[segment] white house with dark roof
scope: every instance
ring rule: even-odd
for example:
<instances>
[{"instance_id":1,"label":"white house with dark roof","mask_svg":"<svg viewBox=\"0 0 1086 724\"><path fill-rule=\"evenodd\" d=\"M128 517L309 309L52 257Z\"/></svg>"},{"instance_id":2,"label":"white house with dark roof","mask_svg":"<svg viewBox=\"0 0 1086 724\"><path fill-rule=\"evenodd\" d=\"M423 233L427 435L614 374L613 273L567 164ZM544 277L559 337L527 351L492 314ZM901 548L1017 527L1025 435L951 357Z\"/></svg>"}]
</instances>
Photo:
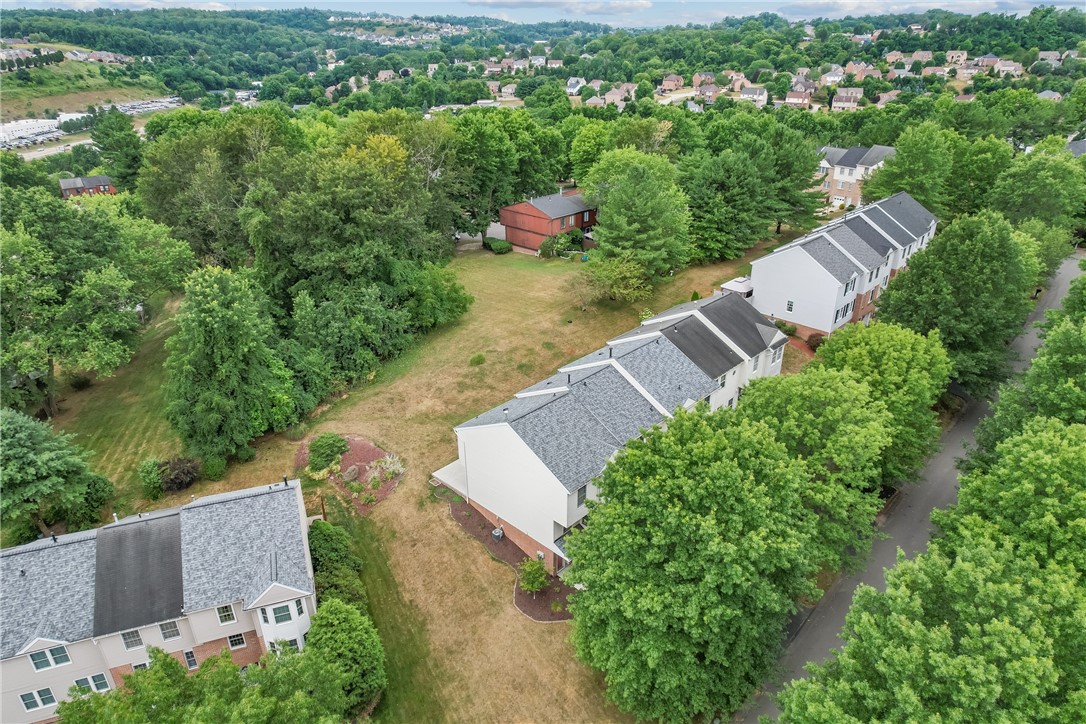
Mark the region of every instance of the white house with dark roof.
<instances>
[{"instance_id":1,"label":"white house with dark roof","mask_svg":"<svg viewBox=\"0 0 1086 724\"><path fill-rule=\"evenodd\" d=\"M934 235L938 219L908 194L902 192L869 205L861 207L752 262L751 278L753 293L751 301L761 314L796 325L803 337L815 333L828 334L850 322L869 320L874 311L876 300L891 278L906 265L909 256L926 247Z\"/></svg>"},{"instance_id":2,"label":"white house with dark roof","mask_svg":"<svg viewBox=\"0 0 1086 724\"><path fill-rule=\"evenodd\" d=\"M598 497L594 480L618 451L648 428L667 421L678 407L689 409L704 400L713 408L736 405L741 390L752 378L779 375L786 337L739 295L729 293L681 305L644 321L639 327L609 341L605 347L560 368L558 373L517 393L512 400L454 428L458 441L458 458L432 476L463 497L527 555L540 557L553 572L568 565L563 538L569 530L582 524L587 514L586 501Z\"/></svg>"},{"instance_id":3,"label":"white house with dark roof","mask_svg":"<svg viewBox=\"0 0 1086 724\"><path fill-rule=\"evenodd\" d=\"M181 507L129 517L98 529L64 535L0 551L0 720L6 723L35 722L54 718L57 703L66 698L72 685L103 692L122 685L122 676L149 663L148 646L160 647L190 669L227 648L238 665L250 665L277 642L302 648L316 604L308 545L306 516L297 480L197 499Z\"/></svg>"}]
</instances>

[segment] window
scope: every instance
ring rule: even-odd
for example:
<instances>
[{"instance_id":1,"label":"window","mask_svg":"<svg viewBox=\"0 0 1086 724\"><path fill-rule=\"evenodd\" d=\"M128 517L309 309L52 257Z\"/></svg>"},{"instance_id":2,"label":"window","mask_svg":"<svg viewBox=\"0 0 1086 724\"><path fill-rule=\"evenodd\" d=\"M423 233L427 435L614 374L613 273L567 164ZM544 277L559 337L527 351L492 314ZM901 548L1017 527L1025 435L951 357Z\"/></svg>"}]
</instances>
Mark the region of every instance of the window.
<instances>
[{"instance_id":1,"label":"window","mask_svg":"<svg viewBox=\"0 0 1086 724\"><path fill-rule=\"evenodd\" d=\"M729 398L727 402L727 407L732 408L734 405L734 398Z\"/></svg>"},{"instance_id":2,"label":"window","mask_svg":"<svg viewBox=\"0 0 1086 724\"><path fill-rule=\"evenodd\" d=\"M139 648L144 645L142 638L138 630L136 631L122 632L122 640L126 649L129 650Z\"/></svg>"},{"instance_id":3,"label":"window","mask_svg":"<svg viewBox=\"0 0 1086 724\"><path fill-rule=\"evenodd\" d=\"M843 180L839 180L838 182L837 180L837 188L840 190L844 188L844 182Z\"/></svg>"},{"instance_id":4,"label":"window","mask_svg":"<svg viewBox=\"0 0 1086 724\"><path fill-rule=\"evenodd\" d=\"M95 674L88 678L84 677L75 680L75 686L87 692L95 691L99 692L109 690L109 685L104 674Z\"/></svg>"},{"instance_id":5,"label":"window","mask_svg":"<svg viewBox=\"0 0 1086 724\"><path fill-rule=\"evenodd\" d=\"M145 663L138 663L133 665L133 669L136 670L144 670L148 669L148 663L144 662Z\"/></svg>"},{"instance_id":6,"label":"window","mask_svg":"<svg viewBox=\"0 0 1086 724\"><path fill-rule=\"evenodd\" d=\"M70 658L64 646L59 646L48 649L31 653L29 657L33 665L35 670L41 670L68 663L70 663Z\"/></svg>"},{"instance_id":7,"label":"window","mask_svg":"<svg viewBox=\"0 0 1086 724\"><path fill-rule=\"evenodd\" d=\"M243 634L235 634L228 637L228 644L231 649L236 649L245 647L246 644L245 639Z\"/></svg>"},{"instance_id":8,"label":"window","mask_svg":"<svg viewBox=\"0 0 1086 724\"><path fill-rule=\"evenodd\" d=\"M793 312L794 308L794 301L790 300L788 300L786 304L786 311L789 312Z\"/></svg>"},{"instance_id":9,"label":"window","mask_svg":"<svg viewBox=\"0 0 1086 724\"><path fill-rule=\"evenodd\" d=\"M784 347L782 346L773 350L772 357L772 362L775 363L781 360L783 356L783 351Z\"/></svg>"},{"instance_id":10,"label":"window","mask_svg":"<svg viewBox=\"0 0 1086 724\"><path fill-rule=\"evenodd\" d=\"M38 708L55 704L56 700L49 688L45 688L32 692L26 693L19 695L25 710L30 711Z\"/></svg>"},{"instance_id":11,"label":"window","mask_svg":"<svg viewBox=\"0 0 1086 724\"><path fill-rule=\"evenodd\" d=\"M562 217L560 221L560 226L561 230L566 228L566 224L567 222L565 217Z\"/></svg>"},{"instance_id":12,"label":"window","mask_svg":"<svg viewBox=\"0 0 1086 724\"><path fill-rule=\"evenodd\" d=\"M857 279L853 278L846 284L844 292L846 294L853 292L855 288L856 284L856 280Z\"/></svg>"},{"instance_id":13,"label":"window","mask_svg":"<svg viewBox=\"0 0 1086 724\"><path fill-rule=\"evenodd\" d=\"M752 371L757 372L759 368L760 355L753 357L752 361L753 365L752 367Z\"/></svg>"},{"instance_id":14,"label":"window","mask_svg":"<svg viewBox=\"0 0 1086 724\"><path fill-rule=\"evenodd\" d=\"M233 605L225 605L217 608L217 614L220 625L228 624L236 620L232 606Z\"/></svg>"},{"instance_id":15,"label":"window","mask_svg":"<svg viewBox=\"0 0 1086 724\"><path fill-rule=\"evenodd\" d=\"M264 624L269 624L269 620L266 608L261 608L260 611L262 620Z\"/></svg>"},{"instance_id":16,"label":"window","mask_svg":"<svg viewBox=\"0 0 1086 724\"><path fill-rule=\"evenodd\" d=\"M284 642L285 647L291 648L298 651L298 643L297 639L292 639Z\"/></svg>"},{"instance_id":17,"label":"window","mask_svg":"<svg viewBox=\"0 0 1086 724\"><path fill-rule=\"evenodd\" d=\"M276 624L279 624L291 621L292 619L289 605L283 605L281 606L273 607L272 612Z\"/></svg>"},{"instance_id":18,"label":"window","mask_svg":"<svg viewBox=\"0 0 1086 724\"><path fill-rule=\"evenodd\" d=\"M197 660L193 651L184 651L184 656L187 667L191 670L197 668Z\"/></svg>"},{"instance_id":19,"label":"window","mask_svg":"<svg viewBox=\"0 0 1086 724\"><path fill-rule=\"evenodd\" d=\"M168 622L160 624L160 630L163 640L169 640L177 638L181 636L178 626L176 622Z\"/></svg>"},{"instance_id":20,"label":"window","mask_svg":"<svg viewBox=\"0 0 1086 724\"><path fill-rule=\"evenodd\" d=\"M304 615L304 607L302 599L298 599L296 602L296 611L298 616L300 617Z\"/></svg>"},{"instance_id":21,"label":"window","mask_svg":"<svg viewBox=\"0 0 1086 724\"><path fill-rule=\"evenodd\" d=\"M575 225L576 216L572 214L569 218L569 224L571 227Z\"/></svg>"},{"instance_id":22,"label":"window","mask_svg":"<svg viewBox=\"0 0 1086 724\"><path fill-rule=\"evenodd\" d=\"M586 211L584 212L583 213L583 223L588 223L589 219L589 216L590 212Z\"/></svg>"},{"instance_id":23,"label":"window","mask_svg":"<svg viewBox=\"0 0 1086 724\"><path fill-rule=\"evenodd\" d=\"M587 486L581 486L577 491L577 504L579 507L584 505L586 500L586 496Z\"/></svg>"}]
</instances>

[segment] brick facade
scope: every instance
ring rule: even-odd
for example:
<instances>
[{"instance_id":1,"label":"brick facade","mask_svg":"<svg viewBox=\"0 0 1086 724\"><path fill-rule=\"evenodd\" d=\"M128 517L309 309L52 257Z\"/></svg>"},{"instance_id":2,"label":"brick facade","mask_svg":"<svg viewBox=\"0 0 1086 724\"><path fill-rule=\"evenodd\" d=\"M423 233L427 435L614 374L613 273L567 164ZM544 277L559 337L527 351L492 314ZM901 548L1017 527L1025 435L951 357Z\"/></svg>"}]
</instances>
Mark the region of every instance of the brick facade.
<instances>
[{"instance_id":1,"label":"brick facade","mask_svg":"<svg viewBox=\"0 0 1086 724\"><path fill-rule=\"evenodd\" d=\"M526 557L535 557L540 550L544 553L544 562L549 572L554 573L565 564L563 559L555 554L546 547L524 532L513 526L473 500L468 500L469 504L487 519L494 528L501 526L506 537L525 553Z\"/></svg>"}]
</instances>

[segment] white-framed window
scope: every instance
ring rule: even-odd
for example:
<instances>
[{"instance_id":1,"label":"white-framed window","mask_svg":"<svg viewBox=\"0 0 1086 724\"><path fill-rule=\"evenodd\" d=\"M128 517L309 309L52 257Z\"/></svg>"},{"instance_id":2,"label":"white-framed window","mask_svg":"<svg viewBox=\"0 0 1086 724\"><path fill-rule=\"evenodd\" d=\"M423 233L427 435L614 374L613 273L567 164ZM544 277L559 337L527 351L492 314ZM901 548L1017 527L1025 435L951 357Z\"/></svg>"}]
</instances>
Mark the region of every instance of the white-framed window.
<instances>
[{"instance_id":1,"label":"white-framed window","mask_svg":"<svg viewBox=\"0 0 1086 724\"><path fill-rule=\"evenodd\" d=\"M31 711L43 707L55 704L56 700L49 687L31 692L20 694L20 698L26 711Z\"/></svg>"},{"instance_id":2,"label":"white-framed window","mask_svg":"<svg viewBox=\"0 0 1086 724\"><path fill-rule=\"evenodd\" d=\"M302 599L297 599L295 603L296 603L296 611L298 616L300 617L304 615L304 605Z\"/></svg>"},{"instance_id":3,"label":"white-framed window","mask_svg":"<svg viewBox=\"0 0 1086 724\"><path fill-rule=\"evenodd\" d=\"M846 284L844 292L846 294L853 292L855 288L856 284L856 280L857 279L853 278Z\"/></svg>"},{"instance_id":4,"label":"white-framed window","mask_svg":"<svg viewBox=\"0 0 1086 724\"><path fill-rule=\"evenodd\" d=\"M228 637L228 644L231 649L245 648L246 644L244 634L235 634Z\"/></svg>"},{"instance_id":5,"label":"white-framed window","mask_svg":"<svg viewBox=\"0 0 1086 724\"><path fill-rule=\"evenodd\" d=\"M160 624L160 630L163 640L169 640L177 638L181 636L177 623L175 621L171 621Z\"/></svg>"},{"instance_id":6,"label":"white-framed window","mask_svg":"<svg viewBox=\"0 0 1086 724\"><path fill-rule=\"evenodd\" d=\"M83 677L75 680L74 685L86 692L96 691L98 692L110 690L110 686L103 672L89 677Z\"/></svg>"},{"instance_id":7,"label":"white-framed window","mask_svg":"<svg viewBox=\"0 0 1086 724\"><path fill-rule=\"evenodd\" d=\"M42 670L65 664L70 663L70 658L64 646L57 646L48 649L31 653L29 657L35 670Z\"/></svg>"},{"instance_id":8,"label":"white-framed window","mask_svg":"<svg viewBox=\"0 0 1086 724\"><path fill-rule=\"evenodd\" d=\"M276 624L286 623L292 620L291 612L289 605L282 605L280 606L273 607L272 612L273 617Z\"/></svg>"},{"instance_id":9,"label":"white-framed window","mask_svg":"<svg viewBox=\"0 0 1086 724\"><path fill-rule=\"evenodd\" d=\"M269 619L266 608L261 607L260 612L263 624L269 624Z\"/></svg>"},{"instance_id":10,"label":"white-framed window","mask_svg":"<svg viewBox=\"0 0 1086 724\"><path fill-rule=\"evenodd\" d=\"M149 662L144 662L142 663L138 663L133 665L133 670L145 670L149 668Z\"/></svg>"},{"instance_id":11,"label":"white-framed window","mask_svg":"<svg viewBox=\"0 0 1086 724\"><path fill-rule=\"evenodd\" d=\"M217 614L220 625L224 625L230 623L235 622L236 620L232 605L225 605L217 608Z\"/></svg>"},{"instance_id":12,"label":"white-framed window","mask_svg":"<svg viewBox=\"0 0 1086 724\"><path fill-rule=\"evenodd\" d=\"M144 644L141 636L139 630L135 630L122 633L122 641L126 650L130 650L143 647Z\"/></svg>"},{"instance_id":13,"label":"white-framed window","mask_svg":"<svg viewBox=\"0 0 1086 724\"><path fill-rule=\"evenodd\" d=\"M585 505L586 500L587 486L581 486L577 491L577 505L581 506Z\"/></svg>"},{"instance_id":14,"label":"white-framed window","mask_svg":"<svg viewBox=\"0 0 1086 724\"><path fill-rule=\"evenodd\" d=\"M284 646L298 651L298 643L297 639L291 639L284 642Z\"/></svg>"},{"instance_id":15,"label":"white-framed window","mask_svg":"<svg viewBox=\"0 0 1086 724\"><path fill-rule=\"evenodd\" d=\"M734 398L729 398L727 402L727 407L731 408L734 407Z\"/></svg>"},{"instance_id":16,"label":"white-framed window","mask_svg":"<svg viewBox=\"0 0 1086 724\"><path fill-rule=\"evenodd\" d=\"M584 213L583 211L583 222L588 224L590 212L589 211L585 211Z\"/></svg>"},{"instance_id":17,"label":"white-framed window","mask_svg":"<svg viewBox=\"0 0 1086 724\"><path fill-rule=\"evenodd\" d=\"M760 354L752 358L752 371L757 372L759 368L760 359Z\"/></svg>"},{"instance_id":18,"label":"white-framed window","mask_svg":"<svg viewBox=\"0 0 1086 724\"><path fill-rule=\"evenodd\" d=\"M789 299L786 303L786 311L789 312L793 312L794 310L794 301Z\"/></svg>"},{"instance_id":19,"label":"white-framed window","mask_svg":"<svg viewBox=\"0 0 1086 724\"><path fill-rule=\"evenodd\" d=\"M189 650L190 651L184 651L184 655L185 661L187 668L191 670L196 669L198 665L197 660L193 651Z\"/></svg>"}]
</instances>

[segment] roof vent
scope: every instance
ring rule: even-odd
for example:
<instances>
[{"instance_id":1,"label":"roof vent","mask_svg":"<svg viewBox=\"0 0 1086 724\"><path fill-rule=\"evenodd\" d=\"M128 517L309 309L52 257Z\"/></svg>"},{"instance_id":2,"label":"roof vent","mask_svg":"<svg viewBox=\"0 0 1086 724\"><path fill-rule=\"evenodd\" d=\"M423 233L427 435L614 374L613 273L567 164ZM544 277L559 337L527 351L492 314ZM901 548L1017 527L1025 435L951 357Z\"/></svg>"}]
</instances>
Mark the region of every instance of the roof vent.
<instances>
[{"instance_id":1,"label":"roof vent","mask_svg":"<svg viewBox=\"0 0 1086 724\"><path fill-rule=\"evenodd\" d=\"M24 577L26 576L26 572L25 569L20 569L20 576Z\"/></svg>"},{"instance_id":2,"label":"roof vent","mask_svg":"<svg viewBox=\"0 0 1086 724\"><path fill-rule=\"evenodd\" d=\"M502 411L503 411L503 414L508 415L509 409L508 407L504 407Z\"/></svg>"},{"instance_id":3,"label":"roof vent","mask_svg":"<svg viewBox=\"0 0 1086 724\"><path fill-rule=\"evenodd\" d=\"M284 474L283 477L283 481L284 485L288 483L288 479L286 474Z\"/></svg>"},{"instance_id":4,"label":"roof vent","mask_svg":"<svg viewBox=\"0 0 1086 724\"><path fill-rule=\"evenodd\" d=\"M119 520L118 516L116 512L115 512L112 514L113 520L115 523Z\"/></svg>"},{"instance_id":5,"label":"roof vent","mask_svg":"<svg viewBox=\"0 0 1086 724\"><path fill-rule=\"evenodd\" d=\"M55 533L54 532L51 536L52 542L55 543L57 542L57 537Z\"/></svg>"}]
</instances>

